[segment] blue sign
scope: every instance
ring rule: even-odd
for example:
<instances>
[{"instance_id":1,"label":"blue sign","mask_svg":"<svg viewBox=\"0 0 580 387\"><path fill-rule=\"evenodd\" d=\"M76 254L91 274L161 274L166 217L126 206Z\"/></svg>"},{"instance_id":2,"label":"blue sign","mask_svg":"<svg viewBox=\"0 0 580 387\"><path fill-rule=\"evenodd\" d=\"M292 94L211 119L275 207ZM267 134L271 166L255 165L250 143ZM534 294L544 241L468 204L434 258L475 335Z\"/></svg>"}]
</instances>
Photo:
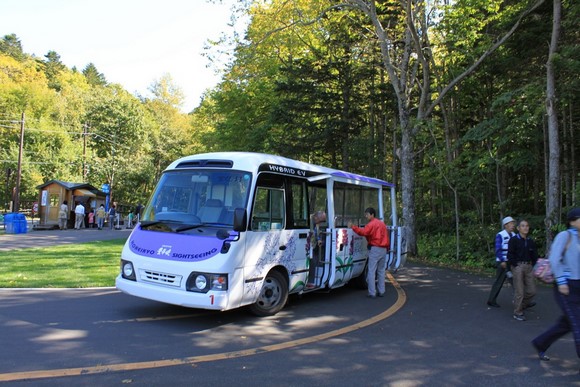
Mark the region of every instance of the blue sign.
<instances>
[{"instance_id":1,"label":"blue sign","mask_svg":"<svg viewBox=\"0 0 580 387\"><path fill-rule=\"evenodd\" d=\"M110 185L108 184L102 184L101 191L104 193L108 194L110 191Z\"/></svg>"}]
</instances>

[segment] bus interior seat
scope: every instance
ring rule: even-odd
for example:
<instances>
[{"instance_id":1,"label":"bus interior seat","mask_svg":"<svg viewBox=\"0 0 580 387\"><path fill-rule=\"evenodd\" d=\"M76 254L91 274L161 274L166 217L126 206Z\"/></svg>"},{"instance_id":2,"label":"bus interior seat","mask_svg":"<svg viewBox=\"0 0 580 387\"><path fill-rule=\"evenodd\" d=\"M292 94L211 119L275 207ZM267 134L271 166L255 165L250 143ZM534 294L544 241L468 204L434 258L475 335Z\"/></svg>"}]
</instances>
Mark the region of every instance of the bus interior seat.
<instances>
[{"instance_id":1,"label":"bus interior seat","mask_svg":"<svg viewBox=\"0 0 580 387\"><path fill-rule=\"evenodd\" d=\"M223 205L221 200L217 199L208 199L203 207L200 208L198 212L198 217L204 222L214 223L219 221L220 218L224 209Z\"/></svg>"}]
</instances>

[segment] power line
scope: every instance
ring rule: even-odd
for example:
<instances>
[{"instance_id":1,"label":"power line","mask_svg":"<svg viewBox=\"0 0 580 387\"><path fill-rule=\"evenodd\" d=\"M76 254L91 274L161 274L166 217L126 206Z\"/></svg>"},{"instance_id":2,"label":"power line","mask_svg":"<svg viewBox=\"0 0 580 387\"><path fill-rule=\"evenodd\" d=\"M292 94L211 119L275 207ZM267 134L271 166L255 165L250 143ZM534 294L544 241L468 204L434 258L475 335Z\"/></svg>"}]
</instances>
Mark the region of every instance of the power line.
<instances>
[{"instance_id":1,"label":"power line","mask_svg":"<svg viewBox=\"0 0 580 387\"><path fill-rule=\"evenodd\" d=\"M78 161L62 161L42 162L35 162L25 160L21 162L24 164L38 164L42 165L59 164L59 165L66 164L75 165L81 162L80 160ZM0 160L0 162L5 163L17 163L17 160Z\"/></svg>"}]
</instances>

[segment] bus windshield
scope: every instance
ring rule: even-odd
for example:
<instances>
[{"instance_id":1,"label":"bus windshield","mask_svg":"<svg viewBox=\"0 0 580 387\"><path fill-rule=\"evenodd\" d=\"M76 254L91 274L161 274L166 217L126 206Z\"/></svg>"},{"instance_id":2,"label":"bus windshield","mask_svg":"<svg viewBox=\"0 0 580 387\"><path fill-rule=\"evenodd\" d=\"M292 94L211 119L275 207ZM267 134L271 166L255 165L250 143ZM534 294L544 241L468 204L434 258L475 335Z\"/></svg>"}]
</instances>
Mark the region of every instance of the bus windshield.
<instances>
[{"instance_id":1,"label":"bus windshield","mask_svg":"<svg viewBox=\"0 0 580 387\"><path fill-rule=\"evenodd\" d=\"M194 226L199 225L233 225L233 214L235 208L245 208L251 180L251 173L232 170L197 170L173 170L164 173L143 213L142 222L150 222L177 223Z\"/></svg>"}]
</instances>

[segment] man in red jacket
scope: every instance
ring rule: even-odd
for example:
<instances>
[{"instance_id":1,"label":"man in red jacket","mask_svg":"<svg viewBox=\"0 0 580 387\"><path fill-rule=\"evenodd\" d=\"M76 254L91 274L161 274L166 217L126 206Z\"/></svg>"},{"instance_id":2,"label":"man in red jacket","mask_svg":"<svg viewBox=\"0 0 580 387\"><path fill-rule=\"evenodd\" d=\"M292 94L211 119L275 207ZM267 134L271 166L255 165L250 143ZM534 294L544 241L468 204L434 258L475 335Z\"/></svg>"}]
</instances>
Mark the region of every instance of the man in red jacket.
<instances>
[{"instance_id":1,"label":"man in red jacket","mask_svg":"<svg viewBox=\"0 0 580 387\"><path fill-rule=\"evenodd\" d=\"M376 212L374 208L370 207L365 210L365 216L368 222L364 228L359 227L351 223L349 226L355 233L366 238L369 250L367 282L368 286L368 298L384 297L385 289L386 256L390 243L388 232L385 224L380 220L376 218ZM377 280L377 286L374 285Z\"/></svg>"}]
</instances>

